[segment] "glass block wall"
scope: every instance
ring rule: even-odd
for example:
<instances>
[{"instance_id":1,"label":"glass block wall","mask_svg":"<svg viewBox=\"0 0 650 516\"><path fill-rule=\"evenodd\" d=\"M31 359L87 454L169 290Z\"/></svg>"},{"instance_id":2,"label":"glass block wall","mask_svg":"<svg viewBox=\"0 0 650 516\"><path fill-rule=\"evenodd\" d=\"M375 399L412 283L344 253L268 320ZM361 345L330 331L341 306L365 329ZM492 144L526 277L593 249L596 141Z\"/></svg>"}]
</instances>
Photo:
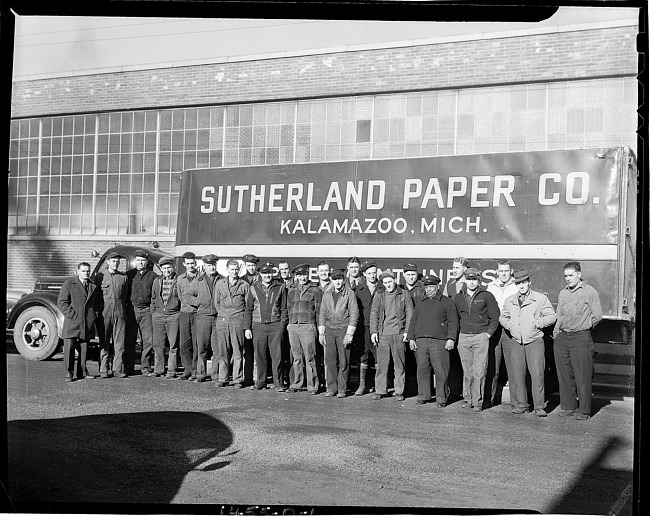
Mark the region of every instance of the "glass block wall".
<instances>
[{"instance_id":1,"label":"glass block wall","mask_svg":"<svg viewBox=\"0 0 650 516\"><path fill-rule=\"evenodd\" d=\"M11 121L8 211L9 235L120 235L174 236L182 169L214 168L374 159L609 146L630 146L636 153L637 101L637 81L633 77L608 79L419 92L263 103L49 117Z\"/></svg>"}]
</instances>

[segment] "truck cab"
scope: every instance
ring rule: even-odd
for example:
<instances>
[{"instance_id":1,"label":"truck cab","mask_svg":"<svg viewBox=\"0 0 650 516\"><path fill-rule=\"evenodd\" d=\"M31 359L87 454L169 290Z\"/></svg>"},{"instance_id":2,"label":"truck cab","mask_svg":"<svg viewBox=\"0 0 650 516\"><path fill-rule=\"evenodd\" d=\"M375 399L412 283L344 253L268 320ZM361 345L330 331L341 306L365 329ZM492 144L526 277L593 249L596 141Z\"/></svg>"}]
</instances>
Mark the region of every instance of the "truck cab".
<instances>
[{"instance_id":1,"label":"truck cab","mask_svg":"<svg viewBox=\"0 0 650 516\"><path fill-rule=\"evenodd\" d=\"M15 296L10 303L8 297L6 330L13 332L13 338L15 346L19 353L29 360L39 361L48 359L58 352L62 343L61 334L64 318L57 305L58 296L62 285L71 276L44 276L37 279L33 291L21 297ZM98 272L104 269L106 257L114 251L124 257L119 269L124 272L134 267L134 255L137 250L144 250L149 254L155 273L162 274L157 264L162 257L170 255L157 249L140 246L114 246L103 253L95 267L91 276L93 280Z\"/></svg>"}]
</instances>

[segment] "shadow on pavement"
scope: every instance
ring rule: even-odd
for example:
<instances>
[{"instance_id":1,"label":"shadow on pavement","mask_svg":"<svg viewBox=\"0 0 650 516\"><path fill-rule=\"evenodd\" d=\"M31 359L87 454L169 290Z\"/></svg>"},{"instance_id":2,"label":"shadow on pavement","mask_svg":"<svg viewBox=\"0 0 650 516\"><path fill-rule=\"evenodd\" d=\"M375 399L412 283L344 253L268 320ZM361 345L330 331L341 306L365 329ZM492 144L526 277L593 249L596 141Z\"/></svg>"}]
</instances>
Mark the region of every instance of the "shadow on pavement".
<instances>
[{"instance_id":1,"label":"shadow on pavement","mask_svg":"<svg viewBox=\"0 0 650 516\"><path fill-rule=\"evenodd\" d=\"M186 475L193 470L212 471L228 466L235 452L219 455L233 444L233 434L224 423L206 414L193 412L146 412L92 415L59 419L8 421L7 426L8 450L8 495L11 501L9 511L28 512L60 512L69 504L85 503L110 504L105 506L95 506L92 512L122 512L114 504L168 504L173 500Z\"/></svg>"},{"instance_id":2,"label":"shadow on pavement","mask_svg":"<svg viewBox=\"0 0 650 516\"><path fill-rule=\"evenodd\" d=\"M632 501L631 492L633 475L631 471L616 469L607 466L608 454L617 447L625 446L624 442L617 436L608 440L603 446L600 451L584 469L574 483L566 491L563 497L545 512L555 514L609 514L623 516L632 514Z\"/></svg>"}]
</instances>

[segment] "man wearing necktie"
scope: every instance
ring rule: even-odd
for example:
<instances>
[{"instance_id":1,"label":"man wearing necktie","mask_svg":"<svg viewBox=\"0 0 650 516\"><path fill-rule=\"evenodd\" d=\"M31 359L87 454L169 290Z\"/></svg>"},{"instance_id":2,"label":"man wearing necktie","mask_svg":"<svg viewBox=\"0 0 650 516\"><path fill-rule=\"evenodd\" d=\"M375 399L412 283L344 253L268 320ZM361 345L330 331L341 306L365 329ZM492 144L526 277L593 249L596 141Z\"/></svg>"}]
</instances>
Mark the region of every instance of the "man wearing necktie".
<instances>
[{"instance_id":1,"label":"man wearing necktie","mask_svg":"<svg viewBox=\"0 0 650 516\"><path fill-rule=\"evenodd\" d=\"M88 342L94 337L94 327L100 308L100 298L95 285L90 279L91 268L89 263L81 262L77 267L76 274L73 278L66 280L62 286L58 298L57 305L65 317L62 332L62 336L64 340L64 363L66 370L66 381L73 381L75 366L75 348L79 353L79 358L77 362L76 379L95 379L95 376L88 374L86 363Z\"/></svg>"}]
</instances>

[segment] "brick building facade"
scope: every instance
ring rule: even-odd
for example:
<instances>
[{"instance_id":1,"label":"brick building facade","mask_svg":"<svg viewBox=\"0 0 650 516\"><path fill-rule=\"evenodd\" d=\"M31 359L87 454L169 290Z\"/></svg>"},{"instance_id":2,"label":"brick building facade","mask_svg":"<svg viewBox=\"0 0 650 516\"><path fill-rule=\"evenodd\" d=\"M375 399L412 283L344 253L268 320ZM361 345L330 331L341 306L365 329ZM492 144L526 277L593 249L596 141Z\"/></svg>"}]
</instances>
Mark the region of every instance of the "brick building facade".
<instances>
[{"instance_id":1,"label":"brick building facade","mask_svg":"<svg viewBox=\"0 0 650 516\"><path fill-rule=\"evenodd\" d=\"M380 48L345 48L307 55L275 54L223 62L134 70L128 69L55 78L37 78L13 83L9 188L8 287L29 290L38 275L72 273L75 263L89 260L92 249L101 252L115 243L160 243L162 249L172 252L180 171L188 168L307 162L620 145L636 148L637 69L636 26L616 23L493 34Z\"/></svg>"}]
</instances>

